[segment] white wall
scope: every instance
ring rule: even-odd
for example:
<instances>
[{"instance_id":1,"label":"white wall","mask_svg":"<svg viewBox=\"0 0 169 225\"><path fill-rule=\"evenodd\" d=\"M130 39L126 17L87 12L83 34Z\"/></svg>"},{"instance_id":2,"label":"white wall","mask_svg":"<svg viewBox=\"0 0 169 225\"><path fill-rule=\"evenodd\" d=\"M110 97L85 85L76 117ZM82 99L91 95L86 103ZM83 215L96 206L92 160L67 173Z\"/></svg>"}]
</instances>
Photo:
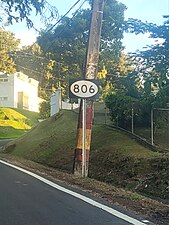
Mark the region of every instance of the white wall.
<instances>
[{"instance_id":1,"label":"white wall","mask_svg":"<svg viewBox=\"0 0 169 225\"><path fill-rule=\"evenodd\" d=\"M59 112L59 109L65 109L70 110L78 108L80 104L78 103L79 104L73 103L74 104L65 101L61 101L61 95L60 90L56 90L56 92L52 94L51 93L50 102L50 116L51 116Z\"/></svg>"},{"instance_id":2,"label":"white wall","mask_svg":"<svg viewBox=\"0 0 169 225\"><path fill-rule=\"evenodd\" d=\"M38 81L35 80L22 73L16 73L16 75L14 79L14 96L15 108L17 108L18 96L18 92L22 92L26 95L28 96L28 109L29 111L33 111L38 112Z\"/></svg>"},{"instance_id":3,"label":"white wall","mask_svg":"<svg viewBox=\"0 0 169 225\"><path fill-rule=\"evenodd\" d=\"M23 92L24 95L27 96L28 100L28 108L26 108L30 111L33 111L38 112L39 110L39 105L38 90L38 86L39 82L35 80L20 72L18 72L14 74L6 75L0 74L0 107L12 107L17 108L18 106L18 92ZM1 81L3 77L4 77L8 78L8 82L1 82ZM7 99L6 101L2 101L3 97L7 97Z\"/></svg>"},{"instance_id":4,"label":"white wall","mask_svg":"<svg viewBox=\"0 0 169 225\"><path fill-rule=\"evenodd\" d=\"M14 78L13 76L1 75L0 76L0 107L14 107L14 87L13 82L14 84ZM4 79L8 79L8 81L4 82ZM4 100L4 98L7 98L7 100Z\"/></svg>"},{"instance_id":5,"label":"white wall","mask_svg":"<svg viewBox=\"0 0 169 225\"><path fill-rule=\"evenodd\" d=\"M58 90L56 90L56 92L51 94L50 103L50 116L52 116L57 113L59 112L60 106L60 91Z\"/></svg>"},{"instance_id":6,"label":"white wall","mask_svg":"<svg viewBox=\"0 0 169 225\"><path fill-rule=\"evenodd\" d=\"M72 110L78 108L79 108L79 104L66 102L62 101L62 109Z\"/></svg>"}]
</instances>

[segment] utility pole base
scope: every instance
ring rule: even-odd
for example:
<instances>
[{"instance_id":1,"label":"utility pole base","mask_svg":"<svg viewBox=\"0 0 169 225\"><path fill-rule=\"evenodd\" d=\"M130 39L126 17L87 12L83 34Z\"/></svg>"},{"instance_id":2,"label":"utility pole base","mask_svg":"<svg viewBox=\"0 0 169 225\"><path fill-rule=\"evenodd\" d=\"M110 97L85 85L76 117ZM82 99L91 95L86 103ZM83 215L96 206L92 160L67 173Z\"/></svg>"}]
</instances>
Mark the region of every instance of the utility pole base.
<instances>
[{"instance_id":1,"label":"utility pole base","mask_svg":"<svg viewBox=\"0 0 169 225\"><path fill-rule=\"evenodd\" d=\"M82 169L83 171L82 166L82 150L80 149L75 149L75 155L74 166L73 171L74 175L78 175L76 176L82 177ZM86 153L86 168L84 170L84 177L87 177L88 176L88 172L89 158L89 150L87 150Z\"/></svg>"}]
</instances>

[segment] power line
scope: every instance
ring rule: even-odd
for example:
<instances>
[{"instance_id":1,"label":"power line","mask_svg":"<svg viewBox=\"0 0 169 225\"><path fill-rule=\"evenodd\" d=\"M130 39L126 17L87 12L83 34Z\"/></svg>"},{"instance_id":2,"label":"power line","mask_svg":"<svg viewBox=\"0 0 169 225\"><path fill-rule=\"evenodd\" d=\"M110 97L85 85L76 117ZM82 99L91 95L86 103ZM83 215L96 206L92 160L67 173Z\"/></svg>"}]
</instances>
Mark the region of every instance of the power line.
<instances>
[{"instance_id":1,"label":"power line","mask_svg":"<svg viewBox=\"0 0 169 225\"><path fill-rule=\"evenodd\" d=\"M11 54L9 55L13 55L21 57L26 57L24 56L28 57L30 56L31 58L33 56L39 58L39 59L50 60L44 57L37 56L33 54L29 53L25 53L23 52L22 51L23 55L22 54L14 55L16 54ZM65 66L65 64L60 62L58 62L54 60L54 61L57 65L61 65ZM25 54L26 55L24 55L24 54ZM16 63L16 65L17 65L17 64Z\"/></svg>"},{"instance_id":2,"label":"power line","mask_svg":"<svg viewBox=\"0 0 169 225\"><path fill-rule=\"evenodd\" d=\"M45 59L46 60L48 59L42 56L38 56L34 54L23 52L25 51L20 52L22 51L12 51L14 52L10 52L8 53L12 56L17 56L15 57L19 56L30 57L28 56L33 57L35 57L41 59Z\"/></svg>"},{"instance_id":3,"label":"power line","mask_svg":"<svg viewBox=\"0 0 169 225\"><path fill-rule=\"evenodd\" d=\"M14 53L19 53L18 56L24 56L28 57L28 56L32 57L31 56L41 59L48 59L42 56L39 56L29 53L17 51L11 51L13 52L9 52L9 54L14 56L16 54ZM74 3L72 7L59 19L47 32L51 31L68 13L82 0L78 0L78 1ZM41 74L42 74L42 73L32 69L30 69L26 67L22 66L18 64L14 64L17 66L27 70ZM74 16L70 19L73 20L73 19L86 1L87 0L84 0L77 10L75 12L73 15ZM59 35L60 35L68 24L66 24L63 28L58 34ZM45 51L46 53L48 49L52 46L53 42L53 40L50 46L49 45L46 51ZM63 63L57 62L56 62L57 64L64 65Z\"/></svg>"},{"instance_id":4,"label":"power line","mask_svg":"<svg viewBox=\"0 0 169 225\"><path fill-rule=\"evenodd\" d=\"M27 67L21 66L21 65L17 63L17 65L15 62L15 66L17 66L27 70L41 74L45 73L44 72L43 70L43 72L39 72L35 70L31 69ZM63 65L65 64L58 62L56 62L57 64L65 66Z\"/></svg>"},{"instance_id":5,"label":"power line","mask_svg":"<svg viewBox=\"0 0 169 225\"><path fill-rule=\"evenodd\" d=\"M78 1L74 3L70 9L57 21L47 32L51 31L68 13L82 0L78 0ZM15 51L7 52L11 55L15 55L15 53L19 53L19 55L23 55L21 54L24 53L24 55L33 56L40 59L47 59L46 57L40 56L35 55L30 53L22 52L14 50ZM70 19L73 20L73 19L86 1L87 0L84 0L77 10L75 12L73 15L74 16ZM70 23L66 24L63 28L57 35L59 35L63 32L65 28L65 27ZM54 41L52 41L51 45L48 46L48 47L44 53L48 52L47 51L52 45ZM56 62L59 64L64 64L62 63ZM6 46L8 46L5 43L3 44Z\"/></svg>"},{"instance_id":6,"label":"power line","mask_svg":"<svg viewBox=\"0 0 169 225\"><path fill-rule=\"evenodd\" d=\"M56 22L47 32L49 32L63 19L75 6L82 0L78 0L78 1L74 3L68 11Z\"/></svg>"},{"instance_id":7,"label":"power line","mask_svg":"<svg viewBox=\"0 0 169 225\"><path fill-rule=\"evenodd\" d=\"M76 10L71 19L72 21L73 19L76 15L77 15L78 11L82 8L83 4L87 1L85 0L84 0L77 10ZM61 31L57 33L57 37L58 36L63 32L66 27L70 22L70 20L68 24L67 22L67 24L63 26L62 30L59 30ZM50 48L53 44L54 42L54 41L53 39L51 43L44 52L46 53ZM49 29L47 32L50 31Z\"/></svg>"},{"instance_id":8,"label":"power line","mask_svg":"<svg viewBox=\"0 0 169 225\"><path fill-rule=\"evenodd\" d=\"M20 65L19 64L15 64L15 66L18 66L24 69L28 70L32 72L38 73L42 75L43 73L44 72L39 72L35 70L31 69L28 68Z\"/></svg>"}]
</instances>

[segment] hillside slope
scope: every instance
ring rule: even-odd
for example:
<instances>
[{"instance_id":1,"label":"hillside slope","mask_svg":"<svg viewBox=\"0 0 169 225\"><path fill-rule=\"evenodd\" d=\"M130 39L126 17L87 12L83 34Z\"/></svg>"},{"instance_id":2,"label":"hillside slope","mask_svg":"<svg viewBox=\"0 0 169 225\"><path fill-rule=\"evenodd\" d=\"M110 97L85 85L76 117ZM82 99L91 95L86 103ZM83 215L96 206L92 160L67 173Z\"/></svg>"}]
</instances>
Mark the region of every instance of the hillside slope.
<instances>
[{"instance_id":1,"label":"hillside slope","mask_svg":"<svg viewBox=\"0 0 169 225\"><path fill-rule=\"evenodd\" d=\"M169 199L169 193L168 184L166 180L169 174L169 159L168 154L161 154L150 150L138 144L136 140L121 132L106 126L107 125L94 125L93 127L91 151L90 156L89 177L102 181L110 183L117 186L144 193L149 195L166 199ZM72 172L74 151L76 135L77 117L76 113L69 111L62 111L56 116L54 116L40 123L23 136L13 142L6 148L6 152L16 156L22 157L33 161L71 173Z\"/></svg>"},{"instance_id":2,"label":"hillside slope","mask_svg":"<svg viewBox=\"0 0 169 225\"><path fill-rule=\"evenodd\" d=\"M25 110L14 109L8 108L0 108L0 139L6 138L11 139L16 138L24 134L26 131L31 129L31 127L38 123L38 116L39 114L34 112L30 112Z\"/></svg>"}]
</instances>

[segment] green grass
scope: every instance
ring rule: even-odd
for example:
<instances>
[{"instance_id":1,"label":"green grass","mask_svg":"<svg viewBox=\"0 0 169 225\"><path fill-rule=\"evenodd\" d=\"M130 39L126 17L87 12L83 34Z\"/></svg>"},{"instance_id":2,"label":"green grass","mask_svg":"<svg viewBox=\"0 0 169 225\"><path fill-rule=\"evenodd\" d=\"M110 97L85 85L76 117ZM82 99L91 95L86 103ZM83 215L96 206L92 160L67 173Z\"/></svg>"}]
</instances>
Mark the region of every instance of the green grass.
<instances>
[{"instance_id":1,"label":"green grass","mask_svg":"<svg viewBox=\"0 0 169 225\"><path fill-rule=\"evenodd\" d=\"M19 129L15 129L12 127L5 126L1 127L0 125L0 139L14 139L19 137L27 132L27 130Z\"/></svg>"},{"instance_id":2,"label":"green grass","mask_svg":"<svg viewBox=\"0 0 169 225\"><path fill-rule=\"evenodd\" d=\"M73 112L64 110L55 118L55 116L48 119L40 123L28 133L16 141L17 146L14 152L16 154L27 155L31 155L31 157L37 156L39 159L48 156L52 159L51 155L56 154L64 149L70 149L74 149L75 145L76 134L77 120L77 114ZM130 138L125 134L121 132L103 125L93 125L92 146L93 149L107 148L113 151L118 152L127 156L132 156L142 158L155 156L160 154L159 153L155 153L144 147L138 144L135 140Z\"/></svg>"},{"instance_id":3,"label":"green grass","mask_svg":"<svg viewBox=\"0 0 169 225\"><path fill-rule=\"evenodd\" d=\"M98 180L110 183L114 185L132 190L138 187L140 187L139 191L146 193L146 190L149 190L148 194L154 195L156 189L154 180L148 179L158 174L163 173L163 179L162 186L158 187L158 193L160 197L161 193L165 196L169 196L168 189L164 186L165 181L169 175L168 172L164 173L162 171L169 171L169 154L163 154L151 151L151 150L139 144L136 140L127 134L118 130L112 128L105 125L94 124L92 131L92 139L90 155L89 172L90 177ZM77 118L78 114L72 111L62 110L60 113L38 124L19 138L10 143L6 149L6 153L27 159L71 173L72 172L74 152L76 139ZM140 186L144 180L149 181L149 185L151 188L145 190L145 186Z\"/></svg>"},{"instance_id":4,"label":"green grass","mask_svg":"<svg viewBox=\"0 0 169 225\"><path fill-rule=\"evenodd\" d=\"M154 144L159 146L161 147L168 148L169 150L169 126L165 126L167 127L155 129L154 136ZM137 128L135 131L136 134L142 137L147 139L150 143L151 141L151 129L149 128Z\"/></svg>"},{"instance_id":5,"label":"green grass","mask_svg":"<svg viewBox=\"0 0 169 225\"><path fill-rule=\"evenodd\" d=\"M21 110L9 108L0 108L0 139L7 138L17 138L24 134L25 134L26 131L31 129L34 125L38 123L38 113L30 112L25 110Z\"/></svg>"},{"instance_id":6,"label":"green grass","mask_svg":"<svg viewBox=\"0 0 169 225\"><path fill-rule=\"evenodd\" d=\"M19 109L15 109L15 111L21 114L26 117L26 123L30 126L32 127L33 126L37 124L38 123L39 113L35 112L27 111L29 110Z\"/></svg>"},{"instance_id":7,"label":"green grass","mask_svg":"<svg viewBox=\"0 0 169 225\"><path fill-rule=\"evenodd\" d=\"M73 148L74 150L76 131L76 124L77 114L72 112L67 111L63 111L56 117L54 116L40 123L29 132L28 132L23 136L16 140L16 147L12 154L30 159L34 161L43 163L52 166L57 166L57 161L61 167L69 170L72 166Z\"/></svg>"},{"instance_id":8,"label":"green grass","mask_svg":"<svg viewBox=\"0 0 169 225\"><path fill-rule=\"evenodd\" d=\"M48 165L69 171L70 172L72 170L74 150L75 146L76 135L77 119L77 114L73 112L64 110L59 113L56 118L54 116L38 124L38 125L15 141L16 145L11 154L27 158L28 159ZM114 156L116 156L120 159L130 158L133 160L139 160L158 157L160 156L160 153L156 153L138 144L136 140L131 138L126 134L116 130L108 127L105 125L94 125L93 130L91 148L91 161L97 156L101 156L101 163L106 161L106 159L108 163L107 156L114 161ZM98 163L100 161L97 159Z\"/></svg>"},{"instance_id":9,"label":"green grass","mask_svg":"<svg viewBox=\"0 0 169 225\"><path fill-rule=\"evenodd\" d=\"M13 109L7 108L0 108L0 111L1 119L15 120L19 121L27 119L26 118L25 116L17 112Z\"/></svg>"},{"instance_id":10,"label":"green grass","mask_svg":"<svg viewBox=\"0 0 169 225\"><path fill-rule=\"evenodd\" d=\"M162 129L163 128L159 129L156 129L154 136L154 140L155 144L156 144L169 149L169 126L166 127Z\"/></svg>"},{"instance_id":11,"label":"green grass","mask_svg":"<svg viewBox=\"0 0 169 225\"><path fill-rule=\"evenodd\" d=\"M134 138L128 137L130 136L120 131L113 128L107 127L106 125L98 126L96 125L93 130L93 148L97 149L104 148L110 148L112 147L114 152L117 152L126 156L131 156L139 158L147 158L161 155L157 152L150 151L147 147L146 149L143 145L138 144L138 143Z\"/></svg>"}]
</instances>

